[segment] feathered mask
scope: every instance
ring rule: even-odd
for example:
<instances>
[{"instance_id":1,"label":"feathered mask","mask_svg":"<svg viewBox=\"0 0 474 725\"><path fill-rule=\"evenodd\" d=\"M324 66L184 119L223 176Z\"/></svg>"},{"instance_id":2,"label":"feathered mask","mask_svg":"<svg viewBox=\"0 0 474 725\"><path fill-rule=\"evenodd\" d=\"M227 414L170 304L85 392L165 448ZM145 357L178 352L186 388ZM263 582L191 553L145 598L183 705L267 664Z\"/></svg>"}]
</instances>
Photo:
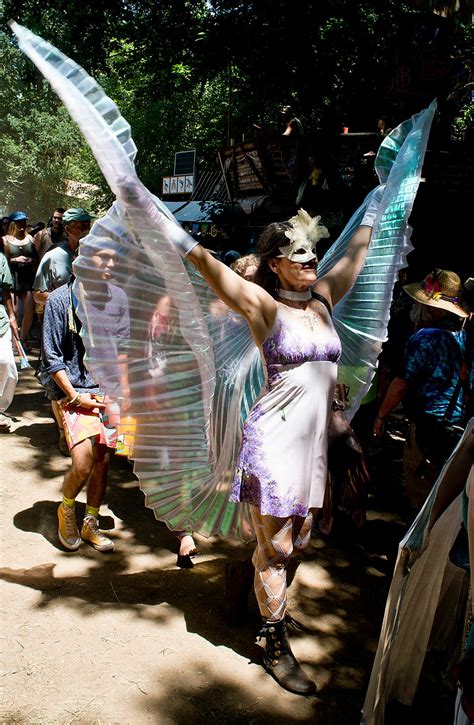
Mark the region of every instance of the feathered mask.
<instances>
[{"instance_id":1,"label":"feathered mask","mask_svg":"<svg viewBox=\"0 0 474 725\"><path fill-rule=\"evenodd\" d=\"M305 263L313 259L317 258L316 249L316 244L319 240L330 236L327 228L319 223L321 216L311 217L304 209L300 209L297 214L288 221L292 228L285 232L285 236L290 240L290 244L283 247L279 247L281 254L278 256L288 258L289 260L301 263Z\"/></svg>"}]
</instances>

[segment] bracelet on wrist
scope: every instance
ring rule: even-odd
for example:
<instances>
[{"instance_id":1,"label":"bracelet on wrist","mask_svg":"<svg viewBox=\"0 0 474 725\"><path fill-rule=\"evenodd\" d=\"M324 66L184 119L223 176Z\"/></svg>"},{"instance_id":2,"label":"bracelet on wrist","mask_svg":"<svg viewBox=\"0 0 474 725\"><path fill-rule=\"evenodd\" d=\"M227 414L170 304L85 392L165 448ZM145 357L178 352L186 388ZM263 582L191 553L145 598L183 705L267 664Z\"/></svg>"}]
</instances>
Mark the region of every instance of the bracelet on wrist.
<instances>
[{"instance_id":1,"label":"bracelet on wrist","mask_svg":"<svg viewBox=\"0 0 474 725\"><path fill-rule=\"evenodd\" d=\"M80 405L81 401L81 394L79 393L77 393L74 398L69 401L69 405L76 407Z\"/></svg>"}]
</instances>

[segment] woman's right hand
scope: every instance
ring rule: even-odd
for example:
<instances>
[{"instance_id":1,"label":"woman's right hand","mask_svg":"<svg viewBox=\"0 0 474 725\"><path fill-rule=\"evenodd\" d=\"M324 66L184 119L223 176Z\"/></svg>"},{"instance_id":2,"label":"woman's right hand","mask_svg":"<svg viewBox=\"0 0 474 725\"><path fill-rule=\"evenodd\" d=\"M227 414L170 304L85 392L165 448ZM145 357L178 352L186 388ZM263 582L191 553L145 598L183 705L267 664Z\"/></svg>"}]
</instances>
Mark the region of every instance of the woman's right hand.
<instances>
[{"instance_id":1,"label":"woman's right hand","mask_svg":"<svg viewBox=\"0 0 474 725\"><path fill-rule=\"evenodd\" d=\"M11 262L22 264L25 264L29 262L31 262L31 258L27 257L23 255L18 256L10 259L10 263Z\"/></svg>"}]
</instances>

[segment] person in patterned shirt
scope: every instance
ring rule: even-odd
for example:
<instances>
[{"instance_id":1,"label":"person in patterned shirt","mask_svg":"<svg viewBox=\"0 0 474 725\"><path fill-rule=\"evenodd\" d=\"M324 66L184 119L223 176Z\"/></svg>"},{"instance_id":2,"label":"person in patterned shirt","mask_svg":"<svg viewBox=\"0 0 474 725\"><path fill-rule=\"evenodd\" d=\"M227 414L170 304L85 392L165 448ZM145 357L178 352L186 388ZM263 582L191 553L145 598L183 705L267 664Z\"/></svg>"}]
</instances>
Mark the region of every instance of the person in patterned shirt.
<instances>
[{"instance_id":1,"label":"person in patterned shirt","mask_svg":"<svg viewBox=\"0 0 474 725\"><path fill-rule=\"evenodd\" d=\"M421 507L445 461L460 438L470 413L469 402L473 385L473 364L472 345L467 327L461 323L470 315L461 305L461 280L454 272L436 269L421 282L405 286L404 290L419 304L425 306L424 314L425 326L413 334L408 341L400 375L393 379L381 404L374 426L374 436L379 437L383 434L385 419L397 404L403 400L405 409L410 422L404 456L404 467L406 492L412 504L417 508Z\"/></svg>"}]
</instances>

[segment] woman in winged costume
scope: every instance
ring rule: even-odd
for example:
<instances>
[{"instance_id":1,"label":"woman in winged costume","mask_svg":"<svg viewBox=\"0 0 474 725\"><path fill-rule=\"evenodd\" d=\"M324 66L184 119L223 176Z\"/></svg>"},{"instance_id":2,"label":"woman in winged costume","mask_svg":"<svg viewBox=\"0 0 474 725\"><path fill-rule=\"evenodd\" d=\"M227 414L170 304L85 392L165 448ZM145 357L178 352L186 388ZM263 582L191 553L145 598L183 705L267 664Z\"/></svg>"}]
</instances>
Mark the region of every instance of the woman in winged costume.
<instances>
[{"instance_id":1,"label":"woman in winged costume","mask_svg":"<svg viewBox=\"0 0 474 725\"><path fill-rule=\"evenodd\" d=\"M130 341L137 381L129 386L138 421L133 457L147 505L174 530L189 528L205 535L220 534L249 538L248 511L258 543L253 557L256 596L264 622L262 633L266 639L264 666L285 689L301 694L311 694L317 689L293 657L286 632L286 566L295 549L302 549L310 537L313 510L322 506L326 481L327 425L339 358L339 381L351 386L352 414L369 386L386 331L394 282L410 248L408 221L420 179L423 157L436 104L402 124L383 141L375 164L382 186L371 192L323 259L317 272L316 244L328 231L302 210L286 223L269 225L259 241L260 265L256 283L245 280L217 260L181 229L166 207L140 182L133 164L136 152L129 126L97 83L78 66L52 46L15 23L10 23L22 48L51 83L82 130L117 200L105 217L95 223L74 266L87 365L94 378L107 391L116 360L104 358L88 324L87 289L91 277L87 265L87 245L98 238L126 240L135 269L134 281L117 275L114 282L127 292L132 329L147 330L159 294L169 294L178 312L178 331L169 354L173 360L160 401L174 412L168 419L147 416L144 381L149 374L149 357L140 355L141 342ZM244 322L240 326L212 319L210 289ZM159 448L167 445L170 460L160 469ZM251 407L241 435L239 423Z\"/></svg>"},{"instance_id":2,"label":"woman in winged costume","mask_svg":"<svg viewBox=\"0 0 474 725\"><path fill-rule=\"evenodd\" d=\"M218 261L199 244L190 242L182 250L215 292L230 308L245 318L261 354L265 375L265 386L246 419L230 500L249 504L257 543L253 558L256 597L264 624L262 632L266 638L265 667L284 688L300 694L311 694L317 689L298 664L288 643L285 620L287 602L286 585L287 565L293 553L303 548L309 540L312 526L312 511L322 507L327 477L327 430L341 348L340 342L331 318L332 308L352 286L365 257L382 190L381 186L367 210L344 255L324 278L318 281L316 242L329 234L318 217L312 218L303 210L287 222L270 224L263 232L257 244L260 263L254 283L244 280Z\"/></svg>"}]
</instances>

